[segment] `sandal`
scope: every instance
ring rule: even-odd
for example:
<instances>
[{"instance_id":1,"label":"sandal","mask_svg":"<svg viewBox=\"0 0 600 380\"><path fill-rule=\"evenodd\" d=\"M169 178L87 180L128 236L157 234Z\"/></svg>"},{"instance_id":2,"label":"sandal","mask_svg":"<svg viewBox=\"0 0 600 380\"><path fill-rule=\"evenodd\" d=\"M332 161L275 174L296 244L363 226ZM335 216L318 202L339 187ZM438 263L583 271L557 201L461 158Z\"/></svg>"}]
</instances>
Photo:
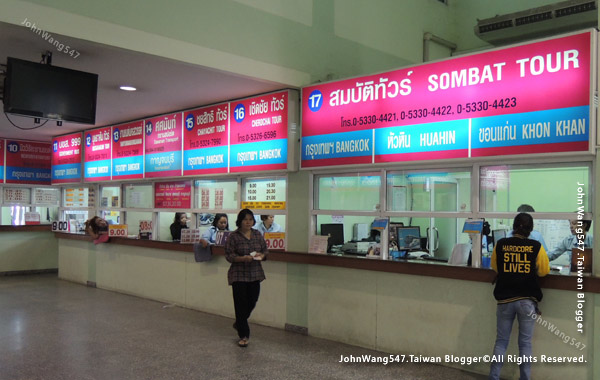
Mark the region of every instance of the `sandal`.
<instances>
[{"instance_id":1,"label":"sandal","mask_svg":"<svg viewBox=\"0 0 600 380\"><path fill-rule=\"evenodd\" d=\"M238 346L243 347L247 347L248 345L248 338L244 338L242 339L238 342Z\"/></svg>"}]
</instances>

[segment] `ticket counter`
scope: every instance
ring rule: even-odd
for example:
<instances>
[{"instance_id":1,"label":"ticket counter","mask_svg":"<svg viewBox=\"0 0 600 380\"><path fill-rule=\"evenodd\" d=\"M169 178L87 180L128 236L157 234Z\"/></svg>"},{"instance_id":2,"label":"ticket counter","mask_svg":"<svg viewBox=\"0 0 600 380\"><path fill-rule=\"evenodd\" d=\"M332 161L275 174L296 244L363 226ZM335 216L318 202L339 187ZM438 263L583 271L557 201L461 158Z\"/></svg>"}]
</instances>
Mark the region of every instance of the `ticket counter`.
<instances>
[{"instance_id":1,"label":"ticket counter","mask_svg":"<svg viewBox=\"0 0 600 380\"><path fill-rule=\"evenodd\" d=\"M543 237L547 252L556 258L551 264L556 273L567 273L571 262L571 247L564 249L564 240L572 235L569 226L569 220L583 219L592 220L591 196L592 162L590 158L575 161L534 163L515 159L498 162L480 163L468 166L458 164L456 168L422 167L412 163L412 168L388 169L366 172L314 172L312 217L315 234L322 234L321 227L337 223L343 225L343 247L332 247L335 253L348 253L345 247L355 248L362 241L378 240L369 235L374 218L388 218L391 226L414 227L422 241L405 248L411 256L426 255L448 261L455 245L461 243L470 243L469 235L462 232L464 222L469 218L484 218L491 226L482 246L484 254L492 252L494 240L504 236L512 230L512 221L519 208L525 205L534 209L535 231ZM590 249L593 242L593 228L586 239ZM351 254L365 255L365 251Z\"/></svg>"},{"instance_id":2,"label":"ticket counter","mask_svg":"<svg viewBox=\"0 0 600 380\"><path fill-rule=\"evenodd\" d=\"M492 296L494 274L491 270L424 263L413 263L295 252L274 252L263 265L267 277L261 289L261 299L252 317L253 322L392 353L438 356L454 353L458 356L478 357L490 352L495 338L495 303ZM108 244L92 245L88 237L67 234L58 236L60 255L60 278L81 283L91 283L100 288L121 292L233 318L233 307L226 274L229 266L223 256L222 248L214 248L211 262L195 263L190 245L176 243L113 238ZM578 308L577 278L570 276L549 275L542 283L544 299L540 306L544 314L534 338L534 354L553 356L584 356L591 362L590 350L594 345L595 304L599 302L600 284L597 278L584 277L585 305L582 327L584 334L579 333L575 315ZM578 378L592 378L592 366L570 365L558 367L540 363L536 368L536 373L550 379L568 375ZM480 362L465 366L455 362L445 364L470 371L486 373L489 367L488 363ZM507 373L519 372L515 364L507 364ZM511 345L508 354L516 354L516 347ZM553 332L547 331L549 323L556 328Z\"/></svg>"}]
</instances>

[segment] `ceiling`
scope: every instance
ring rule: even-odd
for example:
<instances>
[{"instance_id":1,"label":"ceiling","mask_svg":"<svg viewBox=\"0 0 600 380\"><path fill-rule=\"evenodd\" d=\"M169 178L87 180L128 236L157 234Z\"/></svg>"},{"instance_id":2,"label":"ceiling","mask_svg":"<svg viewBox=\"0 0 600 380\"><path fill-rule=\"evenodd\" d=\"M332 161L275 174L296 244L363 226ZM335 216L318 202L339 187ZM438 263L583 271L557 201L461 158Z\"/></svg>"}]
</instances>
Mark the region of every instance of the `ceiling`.
<instances>
[{"instance_id":1,"label":"ceiling","mask_svg":"<svg viewBox=\"0 0 600 380\"><path fill-rule=\"evenodd\" d=\"M40 62L45 51L52 51L52 65L99 74L96 120L96 127L112 125L146 117L272 91L288 87L284 84L255 79L155 56L50 33L54 39L80 53L77 59L60 51L40 35L28 28L0 22L0 64L5 65L7 56L31 61ZM19 139L50 142L53 136L94 128L92 125L64 122L59 128L54 121L50 121L42 127L30 130L22 130L12 126L3 111L0 115L0 138ZM8 115L12 122L22 128L36 128L32 118ZM130 85L139 89L133 93L119 90L119 85Z\"/></svg>"}]
</instances>

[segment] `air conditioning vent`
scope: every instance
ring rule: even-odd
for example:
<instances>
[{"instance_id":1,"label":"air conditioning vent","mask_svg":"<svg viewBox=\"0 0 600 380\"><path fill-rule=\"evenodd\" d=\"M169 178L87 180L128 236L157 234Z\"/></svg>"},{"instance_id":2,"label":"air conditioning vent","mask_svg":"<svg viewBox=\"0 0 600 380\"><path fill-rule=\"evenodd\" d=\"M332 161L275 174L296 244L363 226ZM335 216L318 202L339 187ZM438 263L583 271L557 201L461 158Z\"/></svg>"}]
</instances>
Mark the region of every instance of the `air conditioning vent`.
<instances>
[{"instance_id":1,"label":"air conditioning vent","mask_svg":"<svg viewBox=\"0 0 600 380\"><path fill-rule=\"evenodd\" d=\"M543 13L539 13L534 15L516 18L516 25L518 26L542 21L551 19L552 17L552 12L545 12Z\"/></svg>"},{"instance_id":2,"label":"air conditioning vent","mask_svg":"<svg viewBox=\"0 0 600 380\"><path fill-rule=\"evenodd\" d=\"M475 34L483 40L493 45L501 45L554 35L560 33L578 30L597 26L598 21L597 0L570 0L546 6L494 17L489 19L479 20L475 28Z\"/></svg>"},{"instance_id":3,"label":"air conditioning vent","mask_svg":"<svg viewBox=\"0 0 600 380\"><path fill-rule=\"evenodd\" d=\"M555 10L555 15L557 18L585 12L593 11L597 9L595 1L591 1L584 4L577 5Z\"/></svg>"},{"instance_id":4,"label":"air conditioning vent","mask_svg":"<svg viewBox=\"0 0 600 380\"><path fill-rule=\"evenodd\" d=\"M479 29L480 29L480 33L484 33L491 32L497 30L513 27L513 23L511 19L506 21L502 21L490 24L480 26Z\"/></svg>"}]
</instances>

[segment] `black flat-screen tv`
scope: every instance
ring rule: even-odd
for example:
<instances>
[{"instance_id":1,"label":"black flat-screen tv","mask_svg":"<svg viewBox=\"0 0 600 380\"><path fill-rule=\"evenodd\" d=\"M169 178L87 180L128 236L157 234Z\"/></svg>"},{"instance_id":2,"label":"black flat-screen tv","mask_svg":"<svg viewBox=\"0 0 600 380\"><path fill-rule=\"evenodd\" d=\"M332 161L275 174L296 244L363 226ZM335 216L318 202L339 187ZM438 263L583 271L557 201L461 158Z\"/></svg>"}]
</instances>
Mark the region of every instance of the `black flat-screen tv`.
<instances>
[{"instance_id":1,"label":"black flat-screen tv","mask_svg":"<svg viewBox=\"0 0 600 380\"><path fill-rule=\"evenodd\" d=\"M333 223L335 224L321 224L321 236L329 236L328 241L328 252L330 252L333 245L344 245L344 228L343 224Z\"/></svg>"},{"instance_id":2,"label":"black flat-screen tv","mask_svg":"<svg viewBox=\"0 0 600 380\"><path fill-rule=\"evenodd\" d=\"M4 112L24 116L89 124L95 124L96 107L98 80L98 75L9 57L8 56L3 98Z\"/></svg>"}]
</instances>

